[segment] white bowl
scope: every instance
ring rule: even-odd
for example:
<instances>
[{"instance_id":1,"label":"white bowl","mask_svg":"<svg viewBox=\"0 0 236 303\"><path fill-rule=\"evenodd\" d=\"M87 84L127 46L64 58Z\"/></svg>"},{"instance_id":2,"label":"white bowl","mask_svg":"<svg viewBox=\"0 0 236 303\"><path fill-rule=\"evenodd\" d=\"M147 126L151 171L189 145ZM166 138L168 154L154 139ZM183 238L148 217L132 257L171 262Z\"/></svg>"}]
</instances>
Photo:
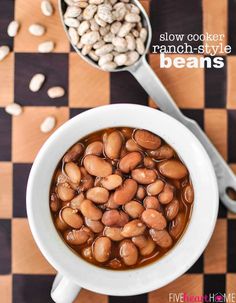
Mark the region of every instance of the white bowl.
<instances>
[{"instance_id":1,"label":"white bowl","mask_svg":"<svg viewBox=\"0 0 236 303\"><path fill-rule=\"evenodd\" d=\"M210 160L206 152L196 137L183 125L169 116L159 111L144 106L127 104L119 104L99 107L87 111L75 117L67 122L56 131L52 135L42 147L35 160L29 177L27 189L27 210L30 227L39 248L45 257L55 269L72 281L84 288L103 294L126 296L149 292L165 285L177 278L189 269L203 252L212 234L217 216L219 199L215 174ZM192 215L188 226L183 236L172 250L159 260L141 268L123 271L113 271L97 267L85 261L74 253L62 240L56 230L52 221L49 206L49 193L51 180L56 167L66 150L83 137L98 130L107 128L122 126L143 128L157 134L174 148L189 170L195 193L195 198Z\"/></svg>"}]
</instances>

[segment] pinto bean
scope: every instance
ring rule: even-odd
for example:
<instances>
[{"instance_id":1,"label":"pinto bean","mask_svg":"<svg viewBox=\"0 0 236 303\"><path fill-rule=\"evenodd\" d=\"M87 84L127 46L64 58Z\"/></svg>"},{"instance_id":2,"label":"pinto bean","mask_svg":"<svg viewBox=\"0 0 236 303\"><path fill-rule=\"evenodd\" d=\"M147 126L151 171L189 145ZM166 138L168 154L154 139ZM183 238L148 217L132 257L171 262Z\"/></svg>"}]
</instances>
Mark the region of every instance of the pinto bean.
<instances>
[{"instance_id":1,"label":"pinto bean","mask_svg":"<svg viewBox=\"0 0 236 303\"><path fill-rule=\"evenodd\" d=\"M99 204L103 204L107 202L109 197L109 191L107 189L100 187L94 187L90 189L86 192L86 198L89 200L91 200L95 203Z\"/></svg>"},{"instance_id":2,"label":"pinto bean","mask_svg":"<svg viewBox=\"0 0 236 303\"><path fill-rule=\"evenodd\" d=\"M160 211L161 211L161 206L159 201L156 197L152 196L149 196L145 198L143 202L143 204L146 209L154 209Z\"/></svg>"},{"instance_id":3,"label":"pinto bean","mask_svg":"<svg viewBox=\"0 0 236 303\"><path fill-rule=\"evenodd\" d=\"M155 182L148 185L146 190L148 195L153 196L158 195L163 189L165 184L164 183L162 180L156 180Z\"/></svg>"},{"instance_id":4,"label":"pinto bean","mask_svg":"<svg viewBox=\"0 0 236 303\"><path fill-rule=\"evenodd\" d=\"M72 189L68 183L62 183L57 186L57 193L59 197L62 201L71 201L69 200L73 199L74 195L75 195L75 191Z\"/></svg>"},{"instance_id":5,"label":"pinto bean","mask_svg":"<svg viewBox=\"0 0 236 303\"><path fill-rule=\"evenodd\" d=\"M153 170L145 168L139 168L132 170L131 174L132 178L140 184L148 184L152 183L156 180L157 176L156 172Z\"/></svg>"},{"instance_id":6,"label":"pinto bean","mask_svg":"<svg viewBox=\"0 0 236 303\"><path fill-rule=\"evenodd\" d=\"M84 148L82 144L80 143L76 143L78 144L73 145L69 150L64 156L63 159L65 163L73 161L73 162L77 161L80 156L82 155Z\"/></svg>"},{"instance_id":7,"label":"pinto bean","mask_svg":"<svg viewBox=\"0 0 236 303\"><path fill-rule=\"evenodd\" d=\"M142 200L144 199L146 195L146 191L144 187L140 185L139 185L136 193L136 197L137 199Z\"/></svg>"},{"instance_id":8,"label":"pinto bean","mask_svg":"<svg viewBox=\"0 0 236 303\"><path fill-rule=\"evenodd\" d=\"M123 228L115 227L110 227L108 226L104 228L104 235L110 238L111 240L116 241L120 241L124 239L124 238L121 233L122 229Z\"/></svg>"},{"instance_id":9,"label":"pinto bean","mask_svg":"<svg viewBox=\"0 0 236 303\"><path fill-rule=\"evenodd\" d=\"M61 204L59 199L55 193L52 193L50 197L50 207L51 211L56 212L60 209L60 206Z\"/></svg>"},{"instance_id":10,"label":"pinto bean","mask_svg":"<svg viewBox=\"0 0 236 303\"><path fill-rule=\"evenodd\" d=\"M132 139L128 139L130 140L127 140L125 146L127 150L127 151L132 152L136 151L140 151L141 149L137 143Z\"/></svg>"},{"instance_id":11,"label":"pinto bean","mask_svg":"<svg viewBox=\"0 0 236 303\"><path fill-rule=\"evenodd\" d=\"M68 177L73 183L78 184L80 183L81 177L81 172L79 167L73 162L69 162L65 164L65 172Z\"/></svg>"},{"instance_id":12,"label":"pinto bean","mask_svg":"<svg viewBox=\"0 0 236 303\"><path fill-rule=\"evenodd\" d=\"M152 158L147 156L145 157L144 158L144 165L146 168L153 169L155 168L156 164L152 159Z\"/></svg>"},{"instance_id":13,"label":"pinto bean","mask_svg":"<svg viewBox=\"0 0 236 303\"><path fill-rule=\"evenodd\" d=\"M159 212L153 209L146 209L142 214L142 219L143 221L148 227L157 229L158 230L162 230L165 228L166 228L167 223L165 218L162 213Z\"/></svg>"},{"instance_id":14,"label":"pinto bean","mask_svg":"<svg viewBox=\"0 0 236 303\"><path fill-rule=\"evenodd\" d=\"M169 227L169 232L172 237L176 239L180 238L179 237L182 233L184 229L185 225L185 214L182 212L180 212L175 218L171 223Z\"/></svg>"},{"instance_id":15,"label":"pinto bean","mask_svg":"<svg viewBox=\"0 0 236 303\"><path fill-rule=\"evenodd\" d=\"M190 204L193 203L194 199L194 193L193 188L190 184L186 186L183 191L183 195L184 201L185 201Z\"/></svg>"},{"instance_id":16,"label":"pinto bean","mask_svg":"<svg viewBox=\"0 0 236 303\"><path fill-rule=\"evenodd\" d=\"M93 253L94 257L98 262L102 263L108 261L110 257L111 253L112 243L110 239L107 237L103 236L96 239L94 244L93 247Z\"/></svg>"},{"instance_id":17,"label":"pinto bean","mask_svg":"<svg viewBox=\"0 0 236 303\"><path fill-rule=\"evenodd\" d=\"M103 159L95 155L87 155L84 159L84 164L85 168L89 174L99 177L106 177L112 174L112 167L110 163Z\"/></svg>"},{"instance_id":18,"label":"pinto bean","mask_svg":"<svg viewBox=\"0 0 236 303\"><path fill-rule=\"evenodd\" d=\"M79 188L78 186L78 190L82 192L88 190L88 189L93 187L94 185L94 178L89 174L88 173L84 167L81 167L81 169L82 179Z\"/></svg>"},{"instance_id":19,"label":"pinto bean","mask_svg":"<svg viewBox=\"0 0 236 303\"><path fill-rule=\"evenodd\" d=\"M86 226L90 228L94 233L99 233L103 231L104 227L104 225L100 222L102 221L96 221L89 219L85 217L85 222Z\"/></svg>"},{"instance_id":20,"label":"pinto bean","mask_svg":"<svg viewBox=\"0 0 236 303\"><path fill-rule=\"evenodd\" d=\"M87 146L87 147L85 151L85 155L93 154L94 155L101 156L103 152L103 143L100 141L95 141L91 143Z\"/></svg>"},{"instance_id":21,"label":"pinto bean","mask_svg":"<svg viewBox=\"0 0 236 303\"><path fill-rule=\"evenodd\" d=\"M54 222L57 230L63 231L67 229L69 226L65 223L61 217L62 216L57 216Z\"/></svg>"},{"instance_id":22,"label":"pinto bean","mask_svg":"<svg viewBox=\"0 0 236 303\"><path fill-rule=\"evenodd\" d=\"M61 210L60 215L64 222L68 225L72 227L77 229L81 227L83 224L83 220L82 218L76 211L69 207L66 207Z\"/></svg>"},{"instance_id":23,"label":"pinto bean","mask_svg":"<svg viewBox=\"0 0 236 303\"><path fill-rule=\"evenodd\" d=\"M111 174L113 175L110 175L106 177L101 179L101 185L108 190L113 190L120 186L122 183L122 177L120 175L116 174Z\"/></svg>"},{"instance_id":24,"label":"pinto bean","mask_svg":"<svg viewBox=\"0 0 236 303\"><path fill-rule=\"evenodd\" d=\"M104 143L104 149L105 153L110 159L114 159L114 160L119 158L123 142L123 137L120 131L114 131L108 135Z\"/></svg>"},{"instance_id":25,"label":"pinto bean","mask_svg":"<svg viewBox=\"0 0 236 303\"><path fill-rule=\"evenodd\" d=\"M163 230L150 229L149 231L150 235L152 238L154 242L156 242L157 245L163 248L168 248L172 246L173 242L172 238L171 237L167 231L165 229Z\"/></svg>"},{"instance_id":26,"label":"pinto bean","mask_svg":"<svg viewBox=\"0 0 236 303\"><path fill-rule=\"evenodd\" d=\"M135 219L140 217L142 213L145 209L142 204L134 200L131 201L126 203L123 208L126 213L132 218Z\"/></svg>"},{"instance_id":27,"label":"pinto bean","mask_svg":"<svg viewBox=\"0 0 236 303\"><path fill-rule=\"evenodd\" d=\"M107 226L119 227L123 227L127 222L128 224L129 219L128 215L122 211L120 211L112 209L104 212L102 218L102 223Z\"/></svg>"},{"instance_id":28,"label":"pinto bean","mask_svg":"<svg viewBox=\"0 0 236 303\"><path fill-rule=\"evenodd\" d=\"M110 209L115 209L119 208L120 205L115 203L114 200L114 193L111 193L110 197L109 198L107 203L103 205L107 208Z\"/></svg>"},{"instance_id":29,"label":"pinto bean","mask_svg":"<svg viewBox=\"0 0 236 303\"><path fill-rule=\"evenodd\" d=\"M152 240L150 236L148 237L147 237L143 235L139 235L139 236L132 237L132 241L139 249L141 255L143 256L147 256L151 254L154 250L156 246L155 242Z\"/></svg>"},{"instance_id":30,"label":"pinto bean","mask_svg":"<svg viewBox=\"0 0 236 303\"><path fill-rule=\"evenodd\" d=\"M168 178L175 179L181 179L187 176L188 172L186 168L180 161L176 160L166 160L168 161L161 162L158 166L158 168L161 174L166 177Z\"/></svg>"},{"instance_id":31,"label":"pinto bean","mask_svg":"<svg viewBox=\"0 0 236 303\"><path fill-rule=\"evenodd\" d=\"M66 241L67 242L72 245L78 245L86 243L90 236L89 233L82 229L76 230L78 229L74 229L65 232L64 237Z\"/></svg>"},{"instance_id":32,"label":"pinto bean","mask_svg":"<svg viewBox=\"0 0 236 303\"><path fill-rule=\"evenodd\" d=\"M148 154L155 159L160 160L165 159L169 159L173 157L174 155L174 150L168 145L165 144L163 145L157 149L155 150L148 151Z\"/></svg>"},{"instance_id":33,"label":"pinto bean","mask_svg":"<svg viewBox=\"0 0 236 303\"><path fill-rule=\"evenodd\" d=\"M132 170L142 162L142 156L140 152L131 152L127 154L120 160L119 165L119 167L122 172L127 174L128 173Z\"/></svg>"},{"instance_id":34,"label":"pinto bean","mask_svg":"<svg viewBox=\"0 0 236 303\"><path fill-rule=\"evenodd\" d=\"M100 220L102 217L102 211L98 208L95 205L92 201L86 199L86 200L83 201L80 207L80 210L83 215L83 216L95 221Z\"/></svg>"},{"instance_id":35,"label":"pinto bean","mask_svg":"<svg viewBox=\"0 0 236 303\"><path fill-rule=\"evenodd\" d=\"M83 248L81 252L82 256L86 259L92 260L93 256L92 251L92 246L88 246L88 247Z\"/></svg>"},{"instance_id":36,"label":"pinto bean","mask_svg":"<svg viewBox=\"0 0 236 303\"><path fill-rule=\"evenodd\" d=\"M166 219L170 221L174 219L177 215L179 211L179 201L176 199L172 200L165 208L165 213Z\"/></svg>"},{"instance_id":37,"label":"pinto bean","mask_svg":"<svg viewBox=\"0 0 236 303\"><path fill-rule=\"evenodd\" d=\"M169 184L165 184L163 191L158 195L158 200L159 198L160 203L164 204L168 204L169 203L173 200L174 194L174 188L173 186Z\"/></svg>"},{"instance_id":38,"label":"pinto bean","mask_svg":"<svg viewBox=\"0 0 236 303\"><path fill-rule=\"evenodd\" d=\"M126 179L121 186L116 189L114 194L113 199L116 204L122 205L133 199L137 191L137 188L138 186L136 181L132 179Z\"/></svg>"},{"instance_id":39,"label":"pinto bean","mask_svg":"<svg viewBox=\"0 0 236 303\"><path fill-rule=\"evenodd\" d=\"M133 243L132 241L127 239L128 240L123 240L120 244L120 248L119 252L120 256L123 260L123 261L126 265L131 266L136 264L138 260L138 251L136 247Z\"/></svg>"},{"instance_id":40,"label":"pinto bean","mask_svg":"<svg viewBox=\"0 0 236 303\"><path fill-rule=\"evenodd\" d=\"M147 149L151 150L159 148L161 144L161 139L156 135L146 130L136 130L134 134L134 138L135 140L138 144L139 145L144 148Z\"/></svg>"},{"instance_id":41,"label":"pinto bean","mask_svg":"<svg viewBox=\"0 0 236 303\"><path fill-rule=\"evenodd\" d=\"M85 198L84 194L81 192L80 194L73 198L70 202L70 207L74 209L80 209L80 207L82 203Z\"/></svg>"},{"instance_id":42,"label":"pinto bean","mask_svg":"<svg viewBox=\"0 0 236 303\"><path fill-rule=\"evenodd\" d=\"M145 224L140 220L138 219L136 219L131 221L126 224L125 225L122 230L121 235L127 238L133 237L136 236L143 234L146 228Z\"/></svg>"}]
</instances>

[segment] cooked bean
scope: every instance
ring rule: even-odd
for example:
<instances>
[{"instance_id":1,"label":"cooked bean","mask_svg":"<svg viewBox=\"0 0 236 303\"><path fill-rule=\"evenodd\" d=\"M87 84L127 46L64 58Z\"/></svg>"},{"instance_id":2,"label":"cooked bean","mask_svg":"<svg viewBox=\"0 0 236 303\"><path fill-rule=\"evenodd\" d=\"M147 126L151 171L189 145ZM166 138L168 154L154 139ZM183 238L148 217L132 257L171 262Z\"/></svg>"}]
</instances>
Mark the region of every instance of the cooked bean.
<instances>
[{"instance_id":1,"label":"cooked bean","mask_svg":"<svg viewBox=\"0 0 236 303\"><path fill-rule=\"evenodd\" d=\"M163 191L158 195L158 197L159 201L163 204L167 204L171 202L174 196L174 188L173 186L169 184L165 184Z\"/></svg>"},{"instance_id":2,"label":"cooked bean","mask_svg":"<svg viewBox=\"0 0 236 303\"><path fill-rule=\"evenodd\" d=\"M78 184L80 183L81 177L81 172L79 167L73 162L68 162L67 164L66 162L65 168L65 172L66 174L73 183Z\"/></svg>"},{"instance_id":3,"label":"cooked bean","mask_svg":"<svg viewBox=\"0 0 236 303\"><path fill-rule=\"evenodd\" d=\"M142 156L140 152L131 152L127 154L120 160L119 165L119 167L122 172L127 174L128 173L132 170L142 162Z\"/></svg>"},{"instance_id":4,"label":"cooked bean","mask_svg":"<svg viewBox=\"0 0 236 303\"><path fill-rule=\"evenodd\" d=\"M107 202L109 197L109 191L107 189L100 187L94 187L90 189L86 192L86 198L89 200L91 200L95 203L99 204L103 204Z\"/></svg>"},{"instance_id":5,"label":"cooked bean","mask_svg":"<svg viewBox=\"0 0 236 303\"><path fill-rule=\"evenodd\" d=\"M85 168L89 174L99 177L106 177L112 174L112 167L110 163L103 159L95 155L87 155L84 159L84 164Z\"/></svg>"},{"instance_id":6,"label":"cooked bean","mask_svg":"<svg viewBox=\"0 0 236 303\"><path fill-rule=\"evenodd\" d=\"M137 191L137 186L138 188L137 182L131 179L126 179L121 186L116 189L114 194L113 199L116 204L122 205L132 200L135 195Z\"/></svg>"},{"instance_id":7,"label":"cooked bean","mask_svg":"<svg viewBox=\"0 0 236 303\"><path fill-rule=\"evenodd\" d=\"M122 230L121 235L128 238L136 236L143 234L146 228L145 224L140 220L138 219L136 219L131 221L126 224L125 225Z\"/></svg>"},{"instance_id":8,"label":"cooked bean","mask_svg":"<svg viewBox=\"0 0 236 303\"><path fill-rule=\"evenodd\" d=\"M149 232L154 242L156 242L157 245L163 248L168 248L172 246L173 242L172 238L171 237L167 231L165 229L163 230L150 229L150 231Z\"/></svg>"},{"instance_id":9,"label":"cooked bean","mask_svg":"<svg viewBox=\"0 0 236 303\"><path fill-rule=\"evenodd\" d=\"M62 201L69 201L74 197L75 193L75 192L70 186L68 183L62 183L57 186L57 193L59 197Z\"/></svg>"},{"instance_id":10,"label":"cooked bean","mask_svg":"<svg viewBox=\"0 0 236 303\"><path fill-rule=\"evenodd\" d=\"M118 131L114 131L108 135L106 141L105 139L104 146L105 154L111 159L117 159L119 158L123 142L123 138L122 134Z\"/></svg>"},{"instance_id":11,"label":"cooked bean","mask_svg":"<svg viewBox=\"0 0 236 303\"><path fill-rule=\"evenodd\" d=\"M70 231L66 231L64 237L66 241L67 242L72 245L78 245L86 243L89 238L89 234L84 230L83 229L77 230L74 229Z\"/></svg>"},{"instance_id":12,"label":"cooked bean","mask_svg":"<svg viewBox=\"0 0 236 303\"><path fill-rule=\"evenodd\" d=\"M173 157L174 155L174 150L168 145L163 145L158 148L159 149L148 151L148 154L152 157L158 160L167 159L169 159Z\"/></svg>"},{"instance_id":13,"label":"cooked bean","mask_svg":"<svg viewBox=\"0 0 236 303\"><path fill-rule=\"evenodd\" d=\"M161 144L161 139L156 135L146 130L136 130L134 134L134 138L137 143L142 147L146 149L153 150L159 148Z\"/></svg>"},{"instance_id":14,"label":"cooked bean","mask_svg":"<svg viewBox=\"0 0 236 303\"><path fill-rule=\"evenodd\" d=\"M86 247L82 249L81 253L84 258L89 259L91 260L93 257L92 251L92 247L90 246L88 247Z\"/></svg>"},{"instance_id":15,"label":"cooked bean","mask_svg":"<svg viewBox=\"0 0 236 303\"><path fill-rule=\"evenodd\" d=\"M175 179L181 179L187 176L188 172L186 168L180 161L176 160L166 160L168 161L161 162L158 166L160 173L164 176L168 178Z\"/></svg>"},{"instance_id":16,"label":"cooked bean","mask_svg":"<svg viewBox=\"0 0 236 303\"><path fill-rule=\"evenodd\" d=\"M123 227L129 220L129 218L127 214L122 211L120 211L112 209L104 212L102 218L102 223L107 226L119 227Z\"/></svg>"},{"instance_id":17,"label":"cooked bean","mask_svg":"<svg viewBox=\"0 0 236 303\"><path fill-rule=\"evenodd\" d=\"M125 148L126 146L127 151L132 152L136 151L140 151L140 147L139 146L133 139L130 139L126 141Z\"/></svg>"},{"instance_id":18,"label":"cooked bean","mask_svg":"<svg viewBox=\"0 0 236 303\"><path fill-rule=\"evenodd\" d=\"M60 208L61 203L60 202L60 201L55 193L52 193L50 197L50 208L53 212L57 212Z\"/></svg>"},{"instance_id":19,"label":"cooked bean","mask_svg":"<svg viewBox=\"0 0 236 303\"><path fill-rule=\"evenodd\" d=\"M111 240L107 237L103 236L101 237L96 239L94 244L93 247L93 254L95 258L97 261L102 263L107 261L108 260L109 260L111 253L111 249L112 245Z\"/></svg>"},{"instance_id":20,"label":"cooked bean","mask_svg":"<svg viewBox=\"0 0 236 303\"><path fill-rule=\"evenodd\" d=\"M180 212L171 223L169 227L169 232L172 237L176 239L181 235L184 229L185 225L185 214L181 212Z\"/></svg>"},{"instance_id":21,"label":"cooked bean","mask_svg":"<svg viewBox=\"0 0 236 303\"><path fill-rule=\"evenodd\" d=\"M61 231L62 231L66 230L69 226L64 222L60 216L58 216L57 218L56 216L55 223L56 229L60 230Z\"/></svg>"},{"instance_id":22,"label":"cooked bean","mask_svg":"<svg viewBox=\"0 0 236 303\"><path fill-rule=\"evenodd\" d=\"M149 196L145 198L143 202L143 204L146 209L154 209L160 211L161 211L161 206L159 201L156 197L152 196Z\"/></svg>"},{"instance_id":23,"label":"cooked bean","mask_svg":"<svg viewBox=\"0 0 236 303\"><path fill-rule=\"evenodd\" d=\"M144 199L146 195L146 191L144 187L140 185L139 185L136 193L136 197L137 199L142 200Z\"/></svg>"},{"instance_id":24,"label":"cooked bean","mask_svg":"<svg viewBox=\"0 0 236 303\"><path fill-rule=\"evenodd\" d=\"M79 191L83 191L82 192L87 190L93 187L94 185L94 178L89 174L88 173L84 167L81 167L80 170L81 170L82 178L80 185L78 188Z\"/></svg>"},{"instance_id":25,"label":"cooked bean","mask_svg":"<svg viewBox=\"0 0 236 303\"><path fill-rule=\"evenodd\" d=\"M127 202L124 206L125 207L123 207L125 211L130 217L135 219L140 217L142 213L144 210L144 208L142 204L136 201L129 201L131 202Z\"/></svg>"},{"instance_id":26,"label":"cooked bean","mask_svg":"<svg viewBox=\"0 0 236 303\"><path fill-rule=\"evenodd\" d=\"M144 165L145 167L150 169L154 169L156 165L155 161L153 161L151 157L146 157L148 156L144 157Z\"/></svg>"},{"instance_id":27,"label":"cooked bean","mask_svg":"<svg viewBox=\"0 0 236 303\"><path fill-rule=\"evenodd\" d=\"M138 260L138 251L136 247L132 242L131 240L123 240L120 245L120 251L119 249L120 256L123 260L123 261L126 265L131 266L136 264Z\"/></svg>"},{"instance_id":28,"label":"cooked bean","mask_svg":"<svg viewBox=\"0 0 236 303\"><path fill-rule=\"evenodd\" d=\"M183 193L184 201L186 201L186 202L191 204L192 202L193 204L194 198L194 194L193 189L191 185L188 185L184 188Z\"/></svg>"},{"instance_id":29,"label":"cooked bean","mask_svg":"<svg viewBox=\"0 0 236 303\"><path fill-rule=\"evenodd\" d=\"M132 240L134 244L138 247L141 255L143 256L147 256L151 254L154 250L156 245L154 241L149 237L147 237L143 235L139 235L139 236L132 237Z\"/></svg>"},{"instance_id":30,"label":"cooked bean","mask_svg":"<svg viewBox=\"0 0 236 303\"><path fill-rule=\"evenodd\" d=\"M107 203L103 205L107 208L110 209L116 209L120 207L120 205L115 203L114 200L114 193L111 193L110 197L109 198Z\"/></svg>"},{"instance_id":31,"label":"cooked bean","mask_svg":"<svg viewBox=\"0 0 236 303\"><path fill-rule=\"evenodd\" d=\"M162 180L156 180L155 182L148 185L146 190L148 195L154 196L159 194L163 189L165 184L164 183Z\"/></svg>"},{"instance_id":32,"label":"cooked bean","mask_svg":"<svg viewBox=\"0 0 236 303\"><path fill-rule=\"evenodd\" d=\"M72 227L77 229L81 227L83 224L83 220L82 218L76 211L69 207L66 207L62 209L61 214L60 212L61 217L66 224Z\"/></svg>"},{"instance_id":33,"label":"cooked bean","mask_svg":"<svg viewBox=\"0 0 236 303\"><path fill-rule=\"evenodd\" d=\"M113 175L110 175L106 177L101 179L101 185L108 190L113 190L120 186L122 183L122 177L120 175L116 174L111 174Z\"/></svg>"},{"instance_id":34,"label":"cooked bean","mask_svg":"<svg viewBox=\"0 0 236 303\"><path fill-rule=\"evenodd\" d=\"M96 141L91 143L90 143L87 147L85 151L85 155L93 154L94 155L101 156L103 152L103 143L100 141Z\"/></svg>"},{"instance_id":35,"label":"cooked bean","mask_svg":"<svg viewBox=\"0 0 236 303\"><path fill-rule=\"evenodd\" d=\"M92 201L86 199L86 200L83 201L80 207L80 210L83 215L83 216L95 221L98 220L100 220L102 217L102 211L98 208L95 205Z\"/></svg>"},{"instance_id":36,"label":"cooked bean","mask_svg":"<svg viewBox=\"0 0 236 303\"><path fill-rule=\"evenodd\" d=\"M86 226L87 226L95 233L99 233L103 231L104 227L104 225L100 222L102 221L98 221L92 220L90 219L85 217L85 222Z\"/></svg>"},{"instance_id":37,"label":"cooked bean","mask_svg":"<svg viewBox=\"0 0 236 303\"><path fill-rule=\"evenodd\" d=\"M110 227L108 226L104 228L104 235L110 238L111 240L116 241L120 241L124 239L124 238L121 234L122 228L118 227Z\"/></svg>"},{"instance_id":38,"label":"cooked bean","mask_svg":"<svg viewBox=\"0 0 236 303\"><path fill-rule=\"evenodd\" d=\"M74 162L78 160L78 159L82 154L84 149L82 145L83 144L78 143L74 145L73 145L65 155L63 159L65 163L73 161Z\"/></svg>"},{"instance_id":39,"label":"cooked bean","mask_svg":"<svg viewBox=\"0 0 236 303\"><path fill-rule=\"evenodd\" d=\"M73 198L70 202L70 207L74 209L80 209L80 207L82 203L85 198L84 194L82 193L80 193L80 194Z\"/></svg>"},{"instance_id":40,"label":"cooked bean","mask_svg":"<svg viewBox=\"0 0 236 303\"><path fill-rule=\"evenodd\" d=\"M174 219L177 215L179 211L179 201L176 199L173 200L166 206L165 211L165 215L167 219L168 220L170 221Z\"/></svg>"},{"instance_id":41,"label":"cooked bean","mask_svg":"<svg viewBox=\"0 0 236 303\"><path fill-rule=\"evenodd\" d=\"M153 170L145 168L139 168L132 170L131 175L134 180L141 184L148 184L152 183L156 180L157 176L156 172Z\"/></svg>"},{"instance_id":42,"label":"cooked bean","mask_svg":"<svg viewBox=\"0 0 236 303\"><path fill-rule=\"evenodd\" d=\"M148 227L153 228L158 230L162 230L165 228L166 228L167 223L165 218L162 213L159 212L154 209L146 209L142 214L142 219L143 221Z\"/></svg>"}]
</instances>

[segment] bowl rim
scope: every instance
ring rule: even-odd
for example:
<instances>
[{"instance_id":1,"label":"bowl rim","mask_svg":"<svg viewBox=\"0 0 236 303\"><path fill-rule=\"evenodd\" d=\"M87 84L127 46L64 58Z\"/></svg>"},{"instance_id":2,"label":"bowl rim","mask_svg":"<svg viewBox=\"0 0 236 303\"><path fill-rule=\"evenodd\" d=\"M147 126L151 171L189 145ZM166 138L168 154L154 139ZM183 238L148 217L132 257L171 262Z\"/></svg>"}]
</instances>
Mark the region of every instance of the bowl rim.
<instances>
[{"instance_id":1,"label":"bowl rim","mask_svg":"<svg viewBox=\"0 0 236 303\"><path fill-rule=\"evenodd\" d=\"M124 296L145 293L164 286L183 274L193 265L203 252L213 232L217 217L219 202L218 188L216 178L212 164L205 150L197 138L183 125L175 119L164 113L146 106L131 104L115 104L97 107L86 111L69 120L55 131L42 146L32 166L28 180L26 197L27 203L27 213L31 230L34 238L43 255L56 270L82 287L102 294ZM122 271L115 271L102 268L92 265L76 255L63 241L57 232L52 221L48 201L49 189L50 185L48 181L52 179L52 174L62 156L70 146L90 132L88 131L103 129L109 127L128 126L143 128L156 132L160 136L175 149L188 168L191 176L195 193L195 201L190 221L183 235L176 246L158 261L140 268ZM41 164L43 161L46 165L47 169ZM181 144L178 140L182 140L185 144ZM190 246L196 247L193 251ZM77 133L78 124L80 128ZM201 220L199 224L196 220Z\"/></svg>"}]
</instances>

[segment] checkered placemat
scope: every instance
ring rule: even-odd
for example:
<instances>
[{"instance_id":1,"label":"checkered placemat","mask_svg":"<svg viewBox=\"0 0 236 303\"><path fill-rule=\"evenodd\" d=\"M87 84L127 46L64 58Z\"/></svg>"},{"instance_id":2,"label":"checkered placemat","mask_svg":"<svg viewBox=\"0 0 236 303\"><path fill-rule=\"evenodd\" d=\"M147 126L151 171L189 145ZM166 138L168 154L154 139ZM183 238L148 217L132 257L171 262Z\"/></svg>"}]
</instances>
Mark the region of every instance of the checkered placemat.
<instances>
[{"instance_id":1,"label":"checkered placemat","mask_svg":"<svg viewBox=\"0 0 236 303\"><path fill-rule=\"evenodd\" d=\"M26 184L30 168L37 152L49 135L39 132L39 125L46 116L53 115L57 117L57 127L72 117L87 109L104 104L126 102L153 106L153 103L141 87L129 73L106 73L93 68L83 61L76 53L72 51L61 26L57 10L53 17L45 17L40 12L40 0L0 0L0 45L10 45L12 52L0 65L0 303L45 303L52 302L49 293L55 272L38 250L30 232L26 216L25 201ZM224 33L226 38L223 43L232 45L232 52L230 56L225 57L225 67L221 69L159 69L159 54L150 54L149 62L185 114L197 120L207 133L223 156L236 172L236 4L236 0L143 0L142 3L150 14L153 30L153 44L158 44L158 35L163 32L174 33ZM221 204L215 232L205 252L191 269L186 274L164 288L144 295L131 297L110 297L82 290L75 302L80 303L169 303L169 293L186 293L192 295L200 295L210 293L236 292L236 215L229 214ZM28 89L29 79L39 71L47 75L47 81L39 93L31 93ZM47 33L43 38L33 37L28 32L28 25L37 22L47 25ZM55 84L65 87L67 91L65 96L55 101L47 98L47 89ZM50 39L56 42L55 52L49 54L37 54L37 43ZM16 117L12 117L5 113L4 106L14 101L24 106L23 115ZM21 30L13 40L6 35L7 25L15 18L21 22ZM53 0L55 7L57 1Z\"/></svg>"}]
</instances>

